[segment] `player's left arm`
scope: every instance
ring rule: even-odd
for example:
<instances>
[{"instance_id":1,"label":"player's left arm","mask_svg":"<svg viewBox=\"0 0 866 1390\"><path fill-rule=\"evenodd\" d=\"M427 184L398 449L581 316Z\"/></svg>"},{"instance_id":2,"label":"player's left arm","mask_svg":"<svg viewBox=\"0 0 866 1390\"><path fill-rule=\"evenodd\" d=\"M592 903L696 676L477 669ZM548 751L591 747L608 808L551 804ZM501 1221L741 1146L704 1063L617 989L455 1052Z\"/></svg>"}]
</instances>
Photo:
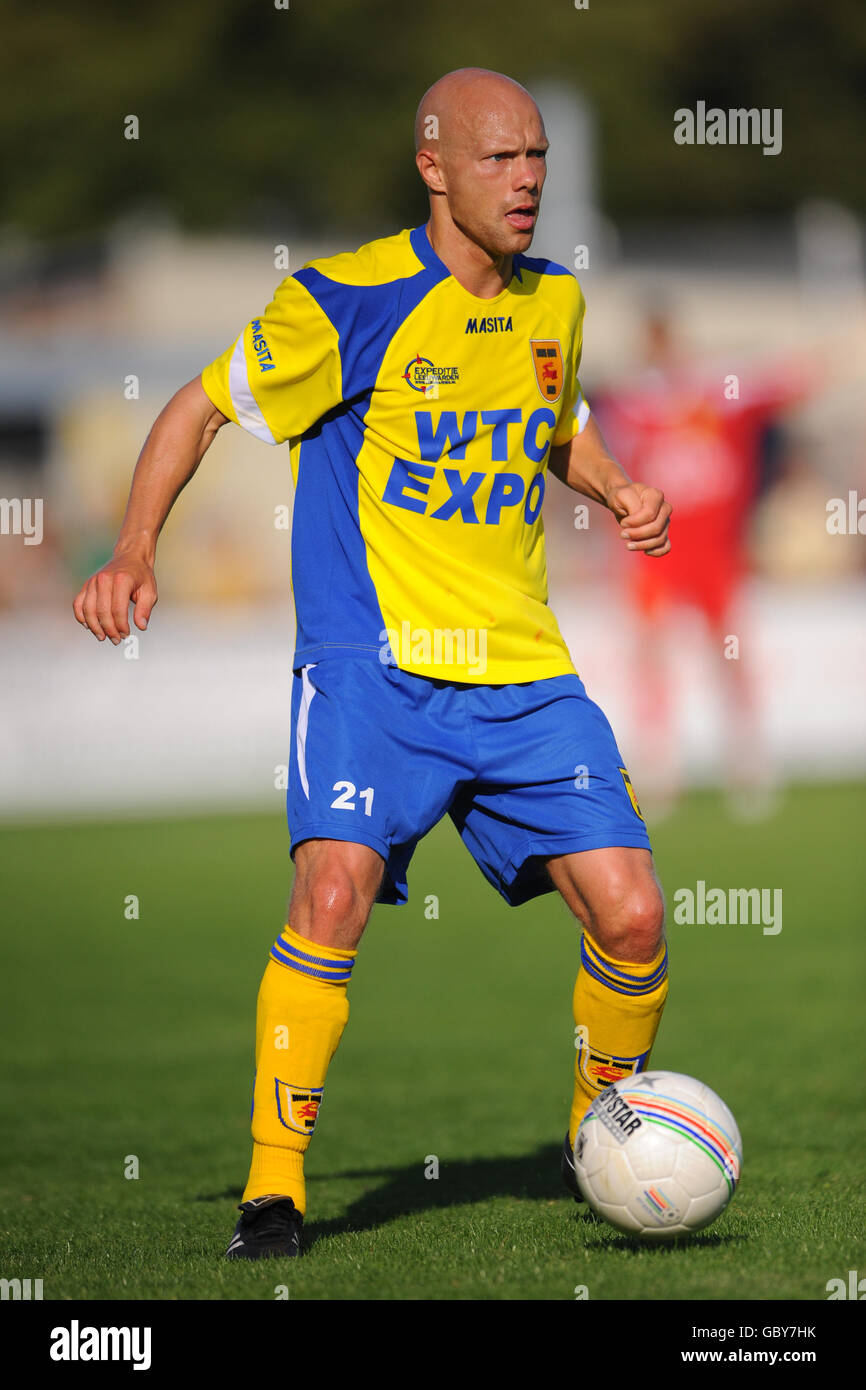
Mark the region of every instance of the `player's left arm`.
<instances>
[{"instance_id":1,"label":"player's left arm","mask_svg":"<svg viewBox=\"0 0 866 1390\"><path fill-rule=\"evenodd\" d=\"M668 531L672 508L660 489L631 479L611 454L591 413L583 426L567 443L551 447L549 470L565 485L607 507L620 522L620 534L628 549L641 551L655 558L669 553L670 541Z\"/></svg>"}]
</instances>

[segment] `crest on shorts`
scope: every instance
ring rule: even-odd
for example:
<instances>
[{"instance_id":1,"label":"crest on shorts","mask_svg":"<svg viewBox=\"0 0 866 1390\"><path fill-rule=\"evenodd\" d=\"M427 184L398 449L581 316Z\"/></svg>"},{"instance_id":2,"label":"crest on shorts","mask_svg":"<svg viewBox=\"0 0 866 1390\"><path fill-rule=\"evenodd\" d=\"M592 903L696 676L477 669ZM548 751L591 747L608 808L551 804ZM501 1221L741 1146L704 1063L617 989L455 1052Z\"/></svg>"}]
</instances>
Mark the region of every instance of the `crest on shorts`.
<instances>
[{"instance_id":1,"label":"crest on shorts","mask_svg":"<svg viewBox=\"0 0 866 1390\"><path fill-rule=\"evenodd\" d=\"M550 403L557 401L562 393L564 378L564 371L561 347L558 340L531 340L530 344L533 365L539 390L543 398Z\"/></svg>"},{"instance_id":2,"label":"crest on shorts","mask_svg":"<svg viewBox=\"0 0 866 1390\"><path fill-rule=\"evenodd\" d=\"M644 819L633 787L631 783L630 776L625 768L620 767L620 771L625 785L626 790L633 808L639 818Z\"/></svg>"},{"instance_id":3,"label":"crest on shorts","mask_svg":"<svg viewBox=\"0 0 866 1390\"><path fill-rule=\"evenodd\" d=\"M279 1118L284 1127L298 1134L311 1135L315 1127L324 1087L311 1088L300 1086L275 1078L276 1101Z\"/></svg>"},{"instance_id":4,"label":"crest on shorts","mask_svg":"<svg viewBox=\"0 0 866 1390\"><path fill-rule=\"evenodd\" d=\"M580 1076L593 1089L600 1091L615 1083L640 1071L646 1063L648 1052L630 1057L614 1056L584 1042L577 1052L577 1065Z\"/></svg>"}]
</instances>

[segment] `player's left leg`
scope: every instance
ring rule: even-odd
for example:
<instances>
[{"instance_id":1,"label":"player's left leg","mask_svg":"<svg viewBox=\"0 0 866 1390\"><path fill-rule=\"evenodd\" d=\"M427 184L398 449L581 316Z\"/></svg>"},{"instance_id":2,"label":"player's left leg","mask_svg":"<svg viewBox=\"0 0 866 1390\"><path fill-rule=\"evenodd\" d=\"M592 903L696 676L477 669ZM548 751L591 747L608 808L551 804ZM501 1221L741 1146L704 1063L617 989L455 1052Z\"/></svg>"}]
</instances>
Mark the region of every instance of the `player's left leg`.
<instances>
[{"instance_id":1,"label":"player's left leg","mask_svg":"<svg viewBox=\"0 0 866 1390\"><path fill-rule=\"evenodd\" d=\"M575 1087L568 1134L571 1147L583 1115L595 1096L620 1077L645 1069L657 1031L668 990L667 955L664 937L664 904L649 849L615 846L565 854L547 860L547 869L555 886L584 929L581 945L581 965L574 990L575 1050Z\"/></svg>"},{"instance_id":2,"label":"player's left leg","mask_svg":"<svg viewBox=\"0 0 866 1390\"><path fill-rule=\"evenodd\" d=\"M580 970L575 990L576 1080L569 1135L572 1142L579 1122L593 1098L614 1081L645 1068L667 994L667 960L663 937L663 899L653 870L649 836L628 772L607 720L575 674L511 686L479 688L465 696L480 771L476 781L462 787L449 810L459 833L487 879L513 907L557 888L584 927Z\"/></svg>"}]
</instances>

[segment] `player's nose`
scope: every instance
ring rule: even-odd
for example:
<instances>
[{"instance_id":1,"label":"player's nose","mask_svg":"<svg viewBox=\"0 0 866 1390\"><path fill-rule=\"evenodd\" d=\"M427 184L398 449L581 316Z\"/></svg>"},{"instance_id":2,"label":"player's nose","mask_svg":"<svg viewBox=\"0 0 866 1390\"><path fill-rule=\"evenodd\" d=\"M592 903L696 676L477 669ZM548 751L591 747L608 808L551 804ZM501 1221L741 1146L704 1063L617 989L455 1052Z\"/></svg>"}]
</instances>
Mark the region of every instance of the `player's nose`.
<instances>
[{"instance_id":1,"label":"player's nose","mask_svg":"<svg viewBox=\"0 0 866 1390\"><path fill-rule=\"evenodd\" d=\"M525 154L515 160L513 168L514 184L515 190L527 190L533 192L540 186L537 168L529 157Z\"/></svg>"}]
</instances>

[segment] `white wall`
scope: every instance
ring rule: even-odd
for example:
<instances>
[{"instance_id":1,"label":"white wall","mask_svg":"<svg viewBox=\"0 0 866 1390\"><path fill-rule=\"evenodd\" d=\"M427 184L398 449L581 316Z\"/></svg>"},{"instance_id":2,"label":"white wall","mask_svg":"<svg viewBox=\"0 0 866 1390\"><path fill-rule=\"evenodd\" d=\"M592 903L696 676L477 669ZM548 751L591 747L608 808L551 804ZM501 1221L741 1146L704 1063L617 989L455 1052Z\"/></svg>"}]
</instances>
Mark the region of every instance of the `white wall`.
<instances>
[{"instance_id":1,"label":"white wall","mask_svg":"<svg viewBox=\"0 0 866 1390\"><path fill-rule=\"evenodd\" d=\"M287 762L293 618L289 604L263 611L178 610L164 594L149 631L140 638L139 660L127 660L123 649L97 643L68 616L19 613L0 618L4 673L0 693L0 815L7 819L177 808L281 807L284 794L274 788L274 766ZM742 634L758 673L766 748L789 779L866 775L866 586L853 584L809 590L754 588ZM589 693L606 711L636 777L648 731L635 728L635 678L631 660L632 621L607 592L585 589L573 606L556 605L561 624ZM692 629L672 635L687 777L695 783L717 778L720 760L717 673Z\"/></svg>"}]
</instances>

